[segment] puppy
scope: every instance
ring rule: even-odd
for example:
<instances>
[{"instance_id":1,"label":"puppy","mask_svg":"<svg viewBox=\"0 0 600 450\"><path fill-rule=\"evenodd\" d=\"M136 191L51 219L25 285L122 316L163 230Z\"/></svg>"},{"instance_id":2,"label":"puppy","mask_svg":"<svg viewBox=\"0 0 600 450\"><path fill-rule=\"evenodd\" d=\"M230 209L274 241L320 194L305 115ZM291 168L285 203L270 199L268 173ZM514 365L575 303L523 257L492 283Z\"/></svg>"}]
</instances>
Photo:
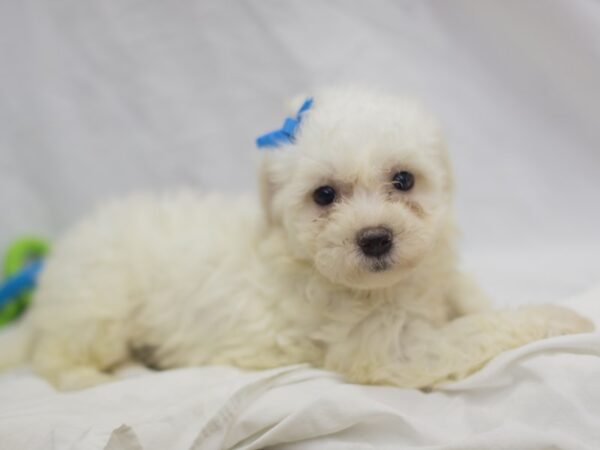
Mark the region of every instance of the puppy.
<instances>
[{"instance_id":1,"label":"puppy","mask_svg":"<svg viewBox=\"0 0 600 450\"><path fill-rule=\"evenodd\" d=\"M483 294L458 270L454 246L456 232L452 213L453 181L444 141L436 120L416 101L363 89L339 88L317 92L290 142L262 151L260 200L197 195L189 192L160 196L134 196L104 207L72 229L56 245L44 271L30 311L14 331L20 344L0 363L6 366L29 360L35 369L60 389L79 389L113 379L112 369L135 358L156 369L212 364L231 365L246 369L264 369L293 363L307 363L344 374L351 382L427 388L471 374L500 352L549 336L592 331L592 323L568 309L552 305L523 307L515 310L491 311Z\"/></svg>"}]
</instances>

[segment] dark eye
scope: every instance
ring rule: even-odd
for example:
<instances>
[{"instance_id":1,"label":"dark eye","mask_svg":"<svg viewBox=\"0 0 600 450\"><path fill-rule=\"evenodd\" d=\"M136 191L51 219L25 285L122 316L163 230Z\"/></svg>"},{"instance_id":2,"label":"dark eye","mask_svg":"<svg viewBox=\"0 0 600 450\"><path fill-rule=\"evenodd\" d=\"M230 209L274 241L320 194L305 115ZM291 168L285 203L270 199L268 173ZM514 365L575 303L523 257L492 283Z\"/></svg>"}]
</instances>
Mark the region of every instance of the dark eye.
<instances>
[{"instance_id":1,"label":"dark eye","mask_svg":"<svg viewBox=\"0 0 600 450\"><path fill-rule=\"evenodd\" d=\"M336 196L336 192L334 188L330 186L323 186L316 189L313 193L313 199L318 205L325 206L331 204L335 200Z\"/></svg>"},{"instance_id":2,"label":"dark eye","mask_svg":"<svg viewBox=\"0 0 600 450\"><path fill-rule=\"evenodd\" d=\"M412 189L415 183L413 174L406 171L402 171L395 174L392 180L392 183L396 189L403 191L408 191Z\"/></svg>"}]
</instances>

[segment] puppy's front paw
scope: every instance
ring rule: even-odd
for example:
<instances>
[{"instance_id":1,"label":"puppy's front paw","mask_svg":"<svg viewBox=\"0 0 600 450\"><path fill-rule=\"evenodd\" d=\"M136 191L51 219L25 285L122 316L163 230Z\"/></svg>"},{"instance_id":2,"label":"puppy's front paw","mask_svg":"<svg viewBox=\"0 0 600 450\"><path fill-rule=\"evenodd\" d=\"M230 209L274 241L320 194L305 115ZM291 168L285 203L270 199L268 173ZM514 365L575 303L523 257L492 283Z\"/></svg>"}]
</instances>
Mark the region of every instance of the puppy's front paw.
<instances>
[{"instance_id":1,"label":"puppy's front paw","mask_svg":"<svg viewBox=\"0 0 600 450\"><path fill-rule=\"evenodd\" d=\"M570 309L562 306L554 305L539 305L529 307L531 313L544 320L546 337L550 337L571 334L585 333L594 331L595 327L593 322Z\"/></svg>"}]
</instances>

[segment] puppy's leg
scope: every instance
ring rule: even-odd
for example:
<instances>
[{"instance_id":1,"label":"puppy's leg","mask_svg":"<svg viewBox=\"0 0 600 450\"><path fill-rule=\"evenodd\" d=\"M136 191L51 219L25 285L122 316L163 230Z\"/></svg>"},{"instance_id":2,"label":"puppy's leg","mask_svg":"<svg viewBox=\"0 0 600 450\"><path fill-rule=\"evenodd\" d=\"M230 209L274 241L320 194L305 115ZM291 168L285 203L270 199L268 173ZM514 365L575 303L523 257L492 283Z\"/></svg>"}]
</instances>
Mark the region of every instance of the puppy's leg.
<instances>
[{"instance_id":1,"label":"puppy's leg","mask_svg":"<svg viewBox=\"0 0 600 450\"><path fill-rule=\"evenodd\" d=\"M461 379L479 369L491 359L504 351L515 348L533 341L553 336L593 331L594 327L591 322L566 308L550 305L526 307L512 311L490 311L459 317L439 329L423 323L409 323L400 331L399 344L393 351L377 352L366 352L364 346L356 347L351 352L347 342L342 353L329 359L337 362L335 369L345 373L354 381L377 384L389 384L403 387L420 388L431 387L446 381ZM346 363L341 362L341 358L349 358Z\"/></svg>"},{"instance_id":2,"label":"puppy's leg","mask_svg":"<svg viewBox=\"0 0 600 450\"><path fill-rule=\"evenodd\" d=\"M61 331L43 332L38 335L33 348L31 361L34 368L38 373L46 378L59 390L75 390L90 387L113 380L114 376L105 372L128 359L129 354L124 333L124 328L120 323L89 323L85 326L78 325L69 328L68 334Z\"/></svg>"},{"instance_id":3,"label":"puppy's leg","mask_svg":"<svg viewBox=\"0 0 600 450\"><path fill-rule=\"evenodd\" d=\"M418 336L413 337L416 341L414 347L406 347L407 360L401 368L400 378L405 383L416 387L431 386L447 381L461 379L479 369L498 354L534 341L555 336L593 331L594 327L592 323L569 309L553 305L541 305L527 307L512 311L493 311L464 316L451 322L438 331L433 331L420 342Z\"/></svg>"}]
</instances>

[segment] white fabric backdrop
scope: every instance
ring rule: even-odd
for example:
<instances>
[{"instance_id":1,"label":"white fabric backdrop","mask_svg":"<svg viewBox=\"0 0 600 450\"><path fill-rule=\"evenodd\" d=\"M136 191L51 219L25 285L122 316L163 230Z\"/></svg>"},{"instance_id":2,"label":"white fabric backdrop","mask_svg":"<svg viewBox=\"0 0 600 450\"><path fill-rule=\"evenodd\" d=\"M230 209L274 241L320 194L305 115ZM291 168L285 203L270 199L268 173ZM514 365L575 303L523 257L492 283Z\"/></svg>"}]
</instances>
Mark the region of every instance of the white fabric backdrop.
<instances>
[{"instance_id":1,"label":"white fabric backdrop","mask_svg":"<svg viewBox=\"0 0 600 450\"><path fill-rule=\"evenodd\" d=\"M54 237L98 199L139 189L156 189L179 185L234 191L254 188L253 137L281 124L284 98L313 87L343 81L358 81L420 94L440 116L446 127L457 171L459 216L464 232L464 264L475 272L499 303L555 300L584 289L600 279L600 88L600 3L591 0L427 1L310 1L249 0L245 1L77 0L1 0L0 5L0 248L16 235L27 231Z\"/></svg>"},{"instance_id":2,"label":"white fabric backdrop","mask_svg":"<svg viewBox=\"0 0 600 450\"><path fill-rule=\"evenodd\" d=\"M54 237L99 199L139 189L158 189L181 185L236 191L254 188L253 137L282 123L284 98L320 85L354 80L420 94L439 115L446 127L457 173L459 218L464 230L464 264L478 275L498 303L554 301L586 289L600 280L600 3L592 0L417 1L201 0L59 0L0 0L0 248L16 235L29 231ZM310 369L286 368L240 375L235 369L197 368L146 375L69 395L56 394L44 381L24 370L0 374L0 448L58 447L119 449L186 448L257 448L304 439L310 440L272 448L324 448L398 448L464 449L549 448L592 450L599 448L598 333L539 342L502 355L477 375L443 392L428 395L412 390L346 385L333 375ZM589 317L600 318L598 290L575 302Z\"/></svg>"}]
</instances>

